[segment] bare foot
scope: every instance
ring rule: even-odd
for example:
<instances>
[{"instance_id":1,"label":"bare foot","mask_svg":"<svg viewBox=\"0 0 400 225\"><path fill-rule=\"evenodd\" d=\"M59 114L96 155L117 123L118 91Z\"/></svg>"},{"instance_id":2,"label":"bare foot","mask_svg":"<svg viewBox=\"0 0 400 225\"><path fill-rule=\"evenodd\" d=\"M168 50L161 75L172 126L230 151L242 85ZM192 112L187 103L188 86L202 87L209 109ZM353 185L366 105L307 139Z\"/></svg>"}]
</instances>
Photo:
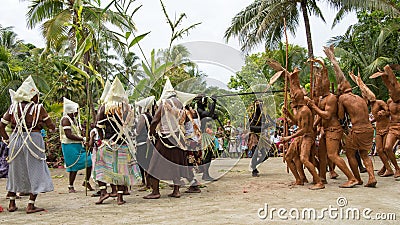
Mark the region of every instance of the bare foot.
<instances>
[{"instance_id":1,"label":"bare foot","mask_svg":"<svg viewBox=\"0 0 400 225\"><path fill-rule=\"evenodd\" d=\"M387 177L395 175L393 174L395 173L391 170L387 170L384 172L385 173L380 176L383 177Z\"/></svg>"},{"instance_id":2,"label":"bare foot","mask_svg":"<svg viewBox=\"0 0 400 225\"><path fill-rule=\"evenodd\" d=\"M160 198L160 194L156 194L152 193L143 197L145 199L159 199Z\"/></svg>"},{"instance_id":3,"label":"bare foot","mask_svg":"<svg viewBox=\"0 0 400 225\"><path fill-rule=\"evenodd\" d=\"M14 212L18 210L18 207L14 206L15 207L9 207L8 210L10 212Z\"/></svg>"},{"instance_id":4,"label":"bare foot","mask_svg":"<svg viewBox=\"0 0 400 225\"><path fill-rule=\"evenodd\" d=\"M368 181L369 182L365 185L363 186L366 187L376 187L377 182L374 178L374 180Z\"/></svg>"},{"instance_id":5,"label":"bare foot","mask_svg":"<svg viewBox=\"0 0 400 225\"><path fill-rule=\"evenodd\" d=\"M386 167L384 166L376 173L380 176L381 176L385 173L386 169Z\"/></svg>"},{"instance_id":6,"label":"bare foot","mask_svg":"<svg viewBox=\"0 0 400 225\"><path fill-rule=\"evenodd\" d=\"M199 187L197 186L193 187L195 186L191 186L184 192L187 193L201 193L201 191Z\"/></svg>"},{"instance_id":7,"label":"bare foot","mask_svg":"<svg viewBox=\"0 0 400 225\"><path fill-rule=\"evenodd\" d=\"M351 188L355 186L356 184L357 186L358 181L356 180L350 180L346 182L339 186L341 188Z\"/></svg>"},{"instance_id":8,"label":"bare foot","mask_svg":"<svg viewBox=\"0 0 400 225\"><path fill-rule=\"evenodd\" d=\"M180 198L181 196L180 192L174 192L170 194L169 193L168 197Z\"/></svg>"},{"instance_id":9,"label":"bare foot","mask_svg":"<svg viewBox=\"0 0 400 225\"><path fill-rule=\"evenodd\" d=\"M100 191L98 191L94 193L90 196L93 197L97 197L101 196L101 195Z\"/></svg>"},{"instance_id":10,"label":"bare foot","mask_svg":"<svg viewBox=\"0 0 400 225\"><path fill-rule=\"evenodd\" d=\"M101 196L100 197L98 201L94 203L97 204L102 204L104 200L108 199L110 196L110 194L106 193L108 194L105 194Z\"/></svg>"},{"instance_id":11,"label":"bare foot","mask_svg":"<svg viewBox=\"0 0 400 225\"><path fill-rule=\"evenodd\" d=\"M303 183L309 183L308 179L307 178L303 178L301 179Z\"/></svg>"},{"instance_id":12,"label":"bare foot","mask_svg":"<svg viewBox=\"0 0 400 225\"><path fill-rule=\"evenodd\" d=\"M29 214L38 212L45 211L45 210L44 208L40 208L33 206L32 207L28 206L26 210L26 213Z\"/></svg>"},{"instance_id":13,"label":"bare foot","mask_svg":"<svg viewBox=\"0 0 400 225\"><path fill-rule=\"evenodd\" d=\"M72 187L70 187L68 192L71 193L76 193L77 191Z\"/></svg>"},{"instance_id":14,"label":"bare foot","mask_svg":"<svg viewBox=\"0 0 400 225\"><path fill-rule=\"evenodd\" d=\"M147 191L149 188L145 186L144 186L139 189L137 190L141 192L143 191Z\"/></svg>"},{"instance_id":15,"label":"bare foot","mask_svg":"<svg viewBox=\"0 0 400 225\"><path fill-rule=\"evenodd\" d=\"M300 185L300 186L304 186L304 182L300 181L293 181L292 183L291 181L291 186Z\"/></svg>"},{"instance_id":16,"label":"bare foot","mask_svg":"<svg viewBox=\"0 0 400 225\"><path fill-rule=\"evenodd\" d=\"M325 187L323 183L322 182L318 183L308 188L311 190L315 190L324 189Z\"/></svg>"},{"instance_id":17,"label":"bare foot","mask_svg":"<svg viewBox=\"0 0 400 225\"><path fill-rule=\"evenodd\" d=\"M394 173L394 178L399 178L400 176L400 170L396 170L395 175Z\"/></svg>"},{"instance_id":18,"label":"bare foot","mask_svg":"<svg viewBox=\"0 0 400 225\"><path fill-rule=\"evenodd\" d=\"M118 205L122 205L126 203L126 201L122 200L123 201L118 201L117 203Z\"/></svg>"},{"instance_id":19,"label":"bare foot","mask_svg":"<svg viewBox=\"0 0 400 225\"><path fill-rule=\"evenodd\" d=\"M363 181L361 180L357 180L356 186L357 185L362 185L363 183Z\"/></svg>"},{"instance_id":20,"label":"bare foot","mask_svg":"<svg viewBox=\"0 0 400 225\"><path fill-rule=\"evenodd\" d=\"M336 179L339 175L334 171L333 171L331 172L330 173L330 178L332 179Z\"/></svg>"},{"instance_id":21,"label":"bare foot","mask_svg":"<svg viewBox=\"0 0 400 225\"><path fill-rule=\"evenodd\" d=\"M91 191L95 191L94 190L88 181L87 182L84 181L82 185L82 186L87 188L87 190ZM85 184L86 183L86 186Z\"/></svg>"}]
</instances>

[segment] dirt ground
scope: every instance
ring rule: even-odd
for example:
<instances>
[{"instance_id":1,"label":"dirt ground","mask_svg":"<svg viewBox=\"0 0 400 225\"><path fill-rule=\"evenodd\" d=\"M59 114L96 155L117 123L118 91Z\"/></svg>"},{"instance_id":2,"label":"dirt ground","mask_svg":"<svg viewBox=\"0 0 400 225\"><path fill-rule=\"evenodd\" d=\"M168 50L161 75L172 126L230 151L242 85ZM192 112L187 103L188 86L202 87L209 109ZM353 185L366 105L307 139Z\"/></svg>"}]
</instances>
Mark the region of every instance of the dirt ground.
<instances>
[{"instance_id":1,"label":"dirt ground","mask_svg":"<svg viewBox=\"0 0 400 225\"><path fill-rule=\"evenodd\" d=\"M287 223L298 224L303 223L322 224L330 224L336 222L351 224L399 224L395 219L400 220L399 187L400 182L391 177L385 178L377 177L378 183L376 188L367 188L360 186L350 189L341 189L337 187L345 181L345 176L337 169L340 176L337 180L328 179L329 183L324 190L312 191L307 189L310 185L293 187L289 185L293 179L291 174L286 173L286 164L282 163L282 158L270 158L259 167L261 177L252 177L248 169L249 159L242 159L229 171L232 160L224 159L213 161L211 175L215 177L225 173L217 182L205 183L200 194L183 194L180 199L166 197L172 190L165 184L161 190L162 197L157 200L146 200L141 198L148 193L137 191L138 187L132 187L131 195L125 197L126 205L118 206L115 199L107 199L103 205L95 205L96 198L85 196L85 192L82 186L83 174L78 176L75 186L79 193L67 194L67 173L62 169L51 170L55 187L54 192L39 195L36 204L40 207L44 207L47 211L40 213L27 215L24 210L27 203L28 197L17 200L18 211L13 213L7 212L8 200L4 199L6 179L0 179L0 203L6 210L0 214L0 224L246 224ZM365 209L370 209L369 218L361 216L352 218L353 214L347 214L351 219L345 219L343 211L349 208L357 208L361 213ZM315 219L307 214L302 218L302 211L306 208L312 208L316 210L318 216L324 215L324 219ZM374 160L375 170L381 167L380 160L376 156ZM324 208L338 209L329 216L328 212L322 213ZM266 219L262 219L264 211L271 212L272 207L277 209L268 214ZM378 216L383 217L392 217L391 220L377 220ZM368 179L365 172L362 176L365 183ZM282 210L281 219L278 214L278 209ZM267 210L259 210L267 205ZM297 217L296 210L300 213Z\"/></svg>"}]
</instances>

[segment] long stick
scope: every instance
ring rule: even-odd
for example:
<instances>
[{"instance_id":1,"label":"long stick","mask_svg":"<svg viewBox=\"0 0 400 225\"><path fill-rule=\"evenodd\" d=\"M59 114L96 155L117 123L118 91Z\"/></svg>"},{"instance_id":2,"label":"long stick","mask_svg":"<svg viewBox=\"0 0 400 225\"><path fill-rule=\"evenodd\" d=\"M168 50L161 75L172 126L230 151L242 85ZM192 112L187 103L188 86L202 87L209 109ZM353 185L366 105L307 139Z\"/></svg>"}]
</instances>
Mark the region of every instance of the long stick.
<instances>
[{"instance_id":1,"label":"long stick","mask_svg":"<svg viewBox=\"0 0 400 225\"><path fill-rule=\"evenodd\" d=\"M284 30L286 42L286 54L285 75L284 94L284 106L286 110L288 108L287 104L287 100L288 82L288 49L289 51L288 44L288 40L287 29L286 20L284 17ZM288 136L288 120L286 114L284 116L285 120L284 121L284 137ZM283 162L285 162L285 154L288 147L287 142L284 144L283 155Z\"/></svg>"},{"instance_id":2,"label":"long stick","mask_svg":"<svg viewBox=\"0 0 400 225\"><path fill-rule=\"evenodd\" d=\"M314 58L310 58L310 63L311 61L310 66L310 98L313 99L314 95L314 86L313 71L314 66L313 59Z\"/></svg>"},{"instance_id":3,"label":"long stick","mask_svg":"<svg viewBox=\"0 0 400 225\"><path fill-rule=\"evenodd\" d=\"M216 98L219 97L239 96L242 95L260 94L266 94L266 92L247 92L243 93L238 93L228 94L213 96L215 95L211 96ZM284 90L270 90L272 91L268 91L267 94L268 92L275 93L284 92Z\"/></svg>"}]
</instances>

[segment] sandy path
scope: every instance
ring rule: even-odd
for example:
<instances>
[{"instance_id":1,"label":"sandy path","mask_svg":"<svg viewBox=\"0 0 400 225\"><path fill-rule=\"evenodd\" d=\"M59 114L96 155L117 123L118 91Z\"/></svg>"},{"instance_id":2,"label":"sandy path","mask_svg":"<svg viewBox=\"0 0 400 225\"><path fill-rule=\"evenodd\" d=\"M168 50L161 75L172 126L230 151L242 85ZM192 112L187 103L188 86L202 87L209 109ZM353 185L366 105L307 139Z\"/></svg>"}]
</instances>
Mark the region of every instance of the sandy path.
<instances>
[{"instance_id":1,"label":"sandy path","mask_svg":"<svg viewBox=\"0 0 400 225\"><path fill-rule=\"evenodd\" d=\"M125 197L127 204L120 206L116 205L116 200L110 199L103 204L98 206L94 204L97 198L86 197L84 190L80 185L83 179L83 175L79 175L75 184L78 194L67 194L67 174L64 170L58 169L52 170L53 181L55 186L55 192L38 195L37 206L46 208L47 212L29 215L25 214L24 208L27 203L28 198L24 197L16 202L21 209L14 213L4 212L0 214L0 224L263 224L271 222L271 217L263 220L258 217L258 209L264 207L267 202L269 208L283 208L289 210L293 208L300 210L313 207L319 213L323 208L334 207L340 208L336 202L338 197L345 197L348 203L343 209L350 207L357 208L361 211L366 208L370 208L373 212L368 215L375 217L377 213L397 213L396 218L400 221L400 198L399 194L400 182L395 181L393 177L385 178L377 177L378 183L376 188L367 188L359 186L352 189L339 189L338 185L345 181L345 177L338 169L337 171L340 175L337 180L329 180L325 190L313 191L307 189L308 185L301 187L289 187L292 176L286 173L286 165L282 163L282 158L270 158L259 168L261 177L253 178L248 170L249 159L242 159L231 171L226 173L219 181L206 184L201 194L185 194L179 199L170 199L166 195L172 191L168 186L161 190L162 197L158 200L146 200L141 197L147 193L136 191L138 187L133 187L130 196ZM335 221L353 224L366 224L370 223L381 224L396 223L396 221L377 221L362 219L360 220L339 220ZM331 224L336 220L329 219L327 212L324 220L292 220L286 221L294 224L307 223L319 224L323 223ZM0 179L0 195L5 197L5 179ZM214 166L214 170L211 174L215 176L227 168ZM283 222L275 212L272 223ZM2 196L0 203L4 208L8 205L8 201ZM375 168L380 168L381 164L376 157L374 162ZM367 174L362 174L363 181L367 182Z\"/></svg>"}]
</instances>

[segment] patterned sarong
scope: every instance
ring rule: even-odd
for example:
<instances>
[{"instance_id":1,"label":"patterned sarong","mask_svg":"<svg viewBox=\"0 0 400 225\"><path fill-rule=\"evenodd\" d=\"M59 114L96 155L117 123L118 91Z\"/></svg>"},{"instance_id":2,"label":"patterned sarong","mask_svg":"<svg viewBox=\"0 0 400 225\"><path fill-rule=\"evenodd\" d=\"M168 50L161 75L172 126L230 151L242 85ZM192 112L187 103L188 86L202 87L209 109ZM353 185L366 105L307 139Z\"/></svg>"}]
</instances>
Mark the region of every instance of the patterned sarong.
<instances>
[{"instance_id":1,"label":"patterned sarong","mask_svg":"<svg viewBox=\"0 0 400 225\"><path fill-rule=\"evenodd\" d=\"M98 149L96 153L96 158L95 167L93 171L93 175L97 181L99 181L116 185L127 185L125 186L133 185L141 181L141 176L139 167L134 159L131 154L127 145L120 145L116 144L112 146L109 145L107 141L103 141L102 145Z\"/></svg>"}]
</instances>

